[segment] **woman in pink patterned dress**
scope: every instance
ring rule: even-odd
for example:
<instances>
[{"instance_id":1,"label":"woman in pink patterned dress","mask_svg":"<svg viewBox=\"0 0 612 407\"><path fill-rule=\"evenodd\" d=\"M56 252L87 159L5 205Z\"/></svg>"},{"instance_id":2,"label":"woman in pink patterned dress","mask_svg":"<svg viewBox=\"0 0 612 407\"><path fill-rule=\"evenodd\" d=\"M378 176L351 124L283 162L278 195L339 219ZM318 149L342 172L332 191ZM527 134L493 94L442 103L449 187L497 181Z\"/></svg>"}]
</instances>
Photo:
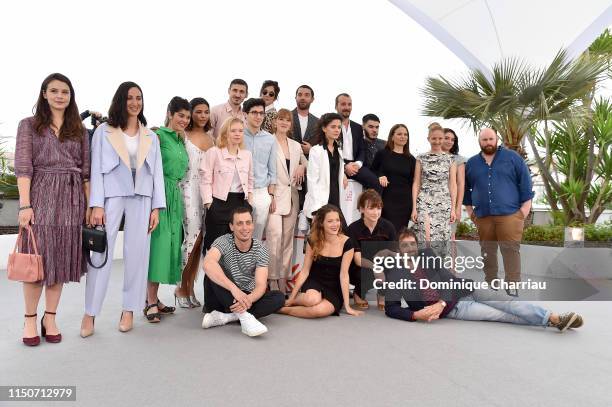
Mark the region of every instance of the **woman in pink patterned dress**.
<instances>
[{"instance_id":1,"label":"woman in pink patterned dress","mask_svg":"<svg viewBox=\"0 0 612 407\"><path fill-rule=\"evenodd\" d=\"M34 116L20 121L16 138L15 167L20 199L19 224L22 228L31 225L39 253L43 258L44 278L41 282L23 284L26 311L22 342L29 346L36 346L41 342L37 330L37 308L44 286L45 290L45 314L41 320L41 333L47 342L58 343L63 339L54 321L64 282L78 282L87 269L83 257L81 232L85 217L89 190L89 140L80 118L72 85L69 79L62 74L53 73L42 82ZM26 252L28 243L24 238L20 249Z\"/></svg>"}]
</instances>

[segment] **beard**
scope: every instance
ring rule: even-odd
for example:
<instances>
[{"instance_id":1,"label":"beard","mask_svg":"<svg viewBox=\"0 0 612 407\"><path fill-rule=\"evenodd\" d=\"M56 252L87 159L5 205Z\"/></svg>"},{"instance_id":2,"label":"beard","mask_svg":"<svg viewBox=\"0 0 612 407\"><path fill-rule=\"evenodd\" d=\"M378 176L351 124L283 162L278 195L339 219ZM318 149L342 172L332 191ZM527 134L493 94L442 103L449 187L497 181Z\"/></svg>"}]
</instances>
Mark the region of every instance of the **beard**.
<instances>
[{"instance_id":1,"label":"beard","mask_svg":"<svg viewBox=\"0 0 612 407\"><path fill-rule=\"evenodd\" d=\"M496 152L497 148L497 146L492 146L488 145L486 146L480 146L482 152L488 155L494 154Z\"/></svg>"},{"instance_id":2,"label":"beard","mask_svg":"<svg viewBox=\"0 0 612 407\"><path fill-rule=\"evenodd\" d=\"M301 101L297 103L298 108L301 110L306 110L310 108L311 104L312 103Z\"/></svg>"}]
</instances>

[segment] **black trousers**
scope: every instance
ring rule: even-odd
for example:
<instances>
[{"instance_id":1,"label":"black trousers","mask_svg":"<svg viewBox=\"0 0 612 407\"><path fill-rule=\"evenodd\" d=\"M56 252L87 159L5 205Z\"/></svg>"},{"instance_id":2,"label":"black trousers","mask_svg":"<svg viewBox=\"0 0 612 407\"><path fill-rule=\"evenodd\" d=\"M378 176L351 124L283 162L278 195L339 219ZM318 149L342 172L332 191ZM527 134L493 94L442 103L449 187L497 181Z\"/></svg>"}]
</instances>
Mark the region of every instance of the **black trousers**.
<instances>
[{"instance_id":1,"label":"black trousers","mask_svg":"<svg viewBox=\"0 0 612 407\"><path fill-rule=\"evenodd\" d=\"M211 312L214 310L225 313L231 313L230 307L234 302L234 298L230 291L218 285L206 276L204 278L204 297L205 303L203 309L206 312ZM248 311L257 318L261 318L276 312L285 304L285 296L279 291L267 291L260 299L254 303Z\"/></svg>"},{"instance_id":2,"label":"black trousers","mask_svg":"<svg viewBox=\"0 0 612 407\"><path fill-rule=\"evenodd\" d=\"M226 201L221 200L213 197L213 201L210 207L207 211L205 219L205 232L202 252L205 254L215 240L219 237L230 232L229 224L232 211L236 208L242 206L252 209L245 197L244 193L229 193Z\"/></svg>"},{"instance_id":3,"label":"black trousers","mask_svg":"<svg viewBox=\"0 0 612 407\"><path fill-rule=\"evenodd\" d=\"M378 178L369 168L363 165L356 174L348 178L358 182L362 185L364 190L370 188L376 190L380 194L382 194L383 190ZM350 161L345 160L345 164Z\"/></svg>"}]
</instances>

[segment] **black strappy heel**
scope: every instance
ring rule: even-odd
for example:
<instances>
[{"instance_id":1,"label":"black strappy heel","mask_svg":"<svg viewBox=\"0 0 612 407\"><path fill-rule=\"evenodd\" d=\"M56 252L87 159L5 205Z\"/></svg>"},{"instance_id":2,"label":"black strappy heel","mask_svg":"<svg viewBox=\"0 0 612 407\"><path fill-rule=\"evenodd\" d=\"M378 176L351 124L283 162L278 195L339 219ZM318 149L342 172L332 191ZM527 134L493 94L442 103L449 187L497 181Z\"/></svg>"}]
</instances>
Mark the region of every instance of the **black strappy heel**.
<instances>
[{"instance_id":1,"label":"black strappy heel","mask_svg":"<svg viewBox=\"0 0 612 407\"><path fill-rule=\"evenodd\" d=\"M148 314L148 312L151 308L156 307L157 307L157 303L153 304L150 304L145 307L143 311L143 312L149 323L157 323L161 321L161 315L159 311L154 313Z\"/></svg>"}]
</instances>

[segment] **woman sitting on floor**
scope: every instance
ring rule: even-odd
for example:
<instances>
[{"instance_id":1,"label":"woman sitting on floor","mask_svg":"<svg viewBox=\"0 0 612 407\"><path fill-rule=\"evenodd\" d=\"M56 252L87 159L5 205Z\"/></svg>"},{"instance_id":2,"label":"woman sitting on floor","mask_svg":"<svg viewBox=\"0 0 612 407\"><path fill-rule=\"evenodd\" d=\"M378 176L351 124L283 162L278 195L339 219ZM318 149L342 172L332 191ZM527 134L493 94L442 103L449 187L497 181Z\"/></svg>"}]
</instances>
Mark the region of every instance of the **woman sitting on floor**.
<instances>
[{"instance_id":1,"label":"woman sitting on floor","mask_svg":"<svg viewBox=\"0 0 612 407\"><path fill-rule=\"evenodd\" d=\"M354 251L352 240L342 232L340 211L336 206L328 204L320 208L314 217L310 236L308 240L303 267L299 274L294 287L284 307L279 310L280 313L303 318L318 318L333 315L338 315L343 304L348 314L357 316L363 313L353 309L349 304L349 267L353 259Z\"/></svg>"}]
</instances>

